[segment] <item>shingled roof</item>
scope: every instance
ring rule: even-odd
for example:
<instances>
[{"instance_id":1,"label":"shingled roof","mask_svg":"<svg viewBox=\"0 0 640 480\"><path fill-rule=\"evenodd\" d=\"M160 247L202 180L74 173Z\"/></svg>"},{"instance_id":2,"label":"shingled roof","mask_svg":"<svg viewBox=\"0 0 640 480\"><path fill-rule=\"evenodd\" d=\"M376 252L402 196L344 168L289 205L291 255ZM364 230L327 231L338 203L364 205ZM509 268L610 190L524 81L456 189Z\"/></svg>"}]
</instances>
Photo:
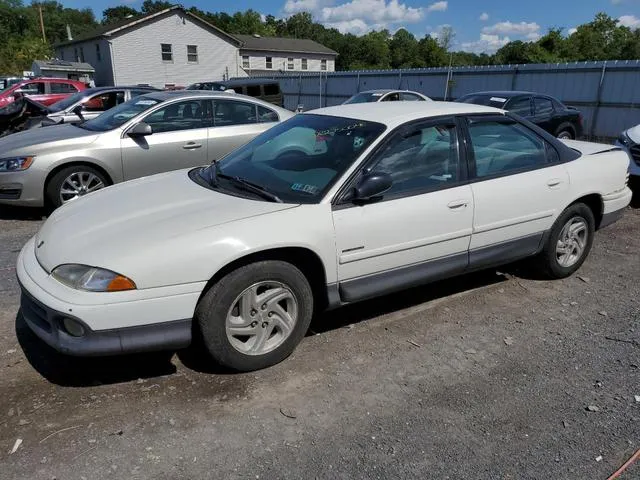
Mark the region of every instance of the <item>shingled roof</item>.
<instances>
[{"instance_id":1,"label":"shingled roof","mask_svg":"<svg viewBox=\"0 0 640 480\"><path fill-rule=\"evenodd\" d=\"M242 49L254 51L287 52L296 53L310 53L330 55L337 55L337 52L319 43L312 40L281 37L267 37L252 35L233 35L242 42Z\"/></svg>"}]
</instances>

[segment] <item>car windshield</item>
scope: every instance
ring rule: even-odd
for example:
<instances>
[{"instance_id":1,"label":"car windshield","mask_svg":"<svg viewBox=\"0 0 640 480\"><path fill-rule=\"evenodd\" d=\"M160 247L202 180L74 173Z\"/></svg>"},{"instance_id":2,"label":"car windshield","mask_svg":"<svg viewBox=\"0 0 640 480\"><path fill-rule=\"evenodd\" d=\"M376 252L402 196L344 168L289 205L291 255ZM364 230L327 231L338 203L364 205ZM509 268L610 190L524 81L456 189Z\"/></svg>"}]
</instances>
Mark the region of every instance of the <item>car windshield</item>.
<instances>
[{"instance_id":1,"label":"car windshield","mask_svg":"<svg viewBox=\"0 0 640 480\"><path fill-rule=\"evenodd\" d=\"M132 118L160 103L161 101L155 98L144 95L137 97L108 110L104 113L95 118L76 126L89 130L102 132L112 130L121 126Z\"/></svg>"},{"instance_id":2,"label":"car windshield","mask_svg":"<svg viewBox=\"0 0 640 480\"><path fill-rule=\"evenodd\" d=\"M363 92L353 96L347 100L344 104L365 103L371 102L375 102L379 101L384 94L379 92Z\"/></svg>"},{"instance_id":3,"label":"car windshield","mask_svg":"<svg viewBox=\"0 0 640 480\"><path fill-rule=\"evenodd\" d=\"M339 177L369 146L386 128L382 124L354 119L302 113L266 131L244 146L199 172L200 180L207 182L212 188L249 190L240 186L249 184L255 192L256 187L271 196L271 200L293 203L317 203Z\"/></svg>"},{"instance_id":4,"label":"car windshield","mask_svg":"<svg viewBox=\"0 0 640 480\"><path fill-rule=\"evenodd\" d=\"M81 100L86 96L86 92L81 91L67 97L55 103L48 108L52 112L59 112L65 110Z\"/></svg>"},{"instance_id":5,"label":"car windshield","mask_svg":"<svg viewBox=\"0 0 640 480\"><path fill-rule=\"evenodd\" d=\"M509 98L497 94L495 95L469 95L461 98L457 101L464 103L473 104L498 108L503 109Z\"/></svg>"}]
</instances>

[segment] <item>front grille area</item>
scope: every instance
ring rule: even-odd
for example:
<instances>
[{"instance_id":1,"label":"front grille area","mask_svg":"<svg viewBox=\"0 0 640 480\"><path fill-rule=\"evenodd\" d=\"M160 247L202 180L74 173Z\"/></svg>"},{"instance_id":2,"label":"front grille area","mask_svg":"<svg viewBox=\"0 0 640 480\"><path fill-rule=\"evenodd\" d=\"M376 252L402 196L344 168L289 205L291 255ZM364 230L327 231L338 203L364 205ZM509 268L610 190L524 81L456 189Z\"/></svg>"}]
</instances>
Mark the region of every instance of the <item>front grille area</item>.
<instances>
[{"instance_id":1,"label":"front grille area","mask_svg":"<svg viewBox=\"0 0 640 480\"><path fill-rule=\"evenodd\" d=\"M21 299L21 309L24 316L26 318L48 333L52 333L52 327L46 309L23 292Z\"/></svg>"},{"instance_id":2,"label":"front grille area","mask_svg":"<svg viewBox=\"0 0 640 480\"><path fill-rule=\"evenodd\" d=\"M631 155L635 163L640 166L640 145L634 145L630 147L630 149Z\"/></svg>"},{"instance_id":3,"label":"front grille area","mask_svg":"<svg viewBox=\"0 0 640 480\"><path fill-rule=\"evenodd\" d=\"M21 189L15 188L0 188L0 199L5 199L12 200L19 199L21 194Z\"/></svg>"}]
</instances>

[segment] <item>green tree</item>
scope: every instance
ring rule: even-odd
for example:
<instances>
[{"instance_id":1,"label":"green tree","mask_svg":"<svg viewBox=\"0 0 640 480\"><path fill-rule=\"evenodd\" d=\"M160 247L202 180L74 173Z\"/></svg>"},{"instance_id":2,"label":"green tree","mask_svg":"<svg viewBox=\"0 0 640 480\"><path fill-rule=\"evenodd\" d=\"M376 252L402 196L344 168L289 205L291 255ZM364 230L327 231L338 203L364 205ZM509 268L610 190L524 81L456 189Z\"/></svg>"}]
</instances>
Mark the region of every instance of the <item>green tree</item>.
<instances>
[{"instance_id":1,"label":"green tree","mask_svg":"<svg viewBox=\"0 0 640 480\"><path fill-rule=\"evenodd\" d=\"M390 55L391 57L390 63L392 68L408 68L425 66L421 58L419 50L419 45L414 35L401 27L393 36L389 44Z\"/></svg>"},{"instance_id":2,"label":"green tree","mask_svg":"<svg viewBox=\"0 0 640 480\"><path fill-rule=\"evenodd\" d=\"M168 9L174 5L174 3L166 1L158 0L144 0L141 9L142 13L146 15L158 12L164 10Z\"/></svg>"},{"instance_id":3,"label":"green tree","mask_svg":"<svg viewBox=\"0 0 640 480\"><path fill-rule=\"evenodd\" d=\"M133 8L125 5L121 5L114 7L105 9L102 14L102 24L106 25L118 22L130 16L135 16L139 14L139 12Z\"/></svg>"}]
</instances>

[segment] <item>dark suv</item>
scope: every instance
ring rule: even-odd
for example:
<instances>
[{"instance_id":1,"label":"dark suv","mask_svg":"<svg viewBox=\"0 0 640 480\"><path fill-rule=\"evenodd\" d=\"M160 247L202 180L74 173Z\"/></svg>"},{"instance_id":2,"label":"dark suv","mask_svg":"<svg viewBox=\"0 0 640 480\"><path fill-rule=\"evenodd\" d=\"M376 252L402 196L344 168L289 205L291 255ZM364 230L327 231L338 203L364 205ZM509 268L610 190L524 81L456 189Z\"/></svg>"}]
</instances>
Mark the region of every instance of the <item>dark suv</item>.
<instances>
[{"instance_id":1,"label":"dark suv","mask_svg":"<svg viewBox=\"0 0 640 480\"><path fill-rule=\"evenodd\" d=\"M459 98L458 102L490 106L506 110L521 116L542 128L556 137L564 139L575 139L581 137L583 133L583 120L582 115L577 109L566 106L556 99L547 95L528 92L512 91L488 91L469 94Z\"/></svg>"}]
</instances>

